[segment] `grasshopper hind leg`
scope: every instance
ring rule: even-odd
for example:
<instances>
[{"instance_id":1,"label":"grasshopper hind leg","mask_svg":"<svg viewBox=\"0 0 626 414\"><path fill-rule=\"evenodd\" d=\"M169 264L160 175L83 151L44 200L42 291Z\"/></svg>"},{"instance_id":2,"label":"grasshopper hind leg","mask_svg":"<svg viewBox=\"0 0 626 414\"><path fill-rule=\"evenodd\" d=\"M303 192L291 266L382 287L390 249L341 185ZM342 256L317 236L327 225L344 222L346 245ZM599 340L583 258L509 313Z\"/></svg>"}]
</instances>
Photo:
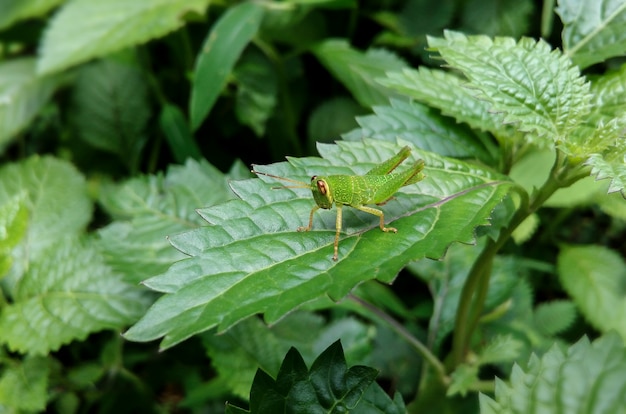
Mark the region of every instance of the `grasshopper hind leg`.
<instances>
[{"instance_id":1,"label":"grasshopper hind leg","mask_svg":"<svg viewBox=\"0 0 626 414\"><path fill-rule=\"evenodd\" d=\"M371 207L365 206L353 206L353 207L365 212L378 216L380 220L380 224L379 225L380 229L384 232L390 232L397 233L397 229L393 227L385 227L384 222L384 213L380 210Z\"/></svg>"}]
</instances>

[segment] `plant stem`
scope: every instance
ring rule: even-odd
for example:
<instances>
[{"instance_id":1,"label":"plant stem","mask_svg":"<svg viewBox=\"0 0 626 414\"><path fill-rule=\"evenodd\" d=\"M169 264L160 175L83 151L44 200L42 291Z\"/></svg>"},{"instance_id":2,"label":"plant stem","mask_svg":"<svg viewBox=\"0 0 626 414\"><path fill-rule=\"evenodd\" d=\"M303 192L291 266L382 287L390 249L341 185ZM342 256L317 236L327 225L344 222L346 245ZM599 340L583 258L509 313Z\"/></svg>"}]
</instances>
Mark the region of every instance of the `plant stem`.
<instances>
[{"instance_id":1,"label":"plant stem","mask_svg":"<svg viewBox=\"0 0 626 414\"><path fill-rule=\"evenodd\" d=\"M348 298L365 308L376 316L381 319L387 324L411 345L423 357L425 361L431 365L443 383L447 383L448 381L443 363L420 341L406 329L403 325L374 305L352 294L348 294Z\"/></svg>"},{"instance_id":2,"label":"plant stem","mask_svg":"<svg viewBox=\"0 0 626 414\"><path fill-rule=\"evenodd\" d=\"M577 168L568 167L566 156L561 152L557 150L557 156L548 179L540 189L534 193L531 201L524 190L518 187L514 187L521 197L521 204L508 226L502 229L497 239L489 241L474 263L471 269L462 291L457 311L453 341L452 357L451 361L454 367L462 363L469 348L472 336L476 328L485 303L488 291L493 261L497 253L508 240L515 229L529 216L542 206L551 195L560 188L566 187L583 177Z\"/></svg>"}]
</instances>

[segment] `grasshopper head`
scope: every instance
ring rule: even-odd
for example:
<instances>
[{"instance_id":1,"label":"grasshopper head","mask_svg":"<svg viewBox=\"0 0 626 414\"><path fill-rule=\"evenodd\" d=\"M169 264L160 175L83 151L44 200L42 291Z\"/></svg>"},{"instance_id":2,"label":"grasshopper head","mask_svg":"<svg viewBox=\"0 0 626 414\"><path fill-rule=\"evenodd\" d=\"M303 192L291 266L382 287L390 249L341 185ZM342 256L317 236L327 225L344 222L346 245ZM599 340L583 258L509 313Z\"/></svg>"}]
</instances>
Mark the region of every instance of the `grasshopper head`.
<instances>
[{"instance_id":1,"label":"grasshopper head","mask_svg":"<svg viewBox=\"0 0 626 414\"><path fill-rule=\"evenodd\" d=\"M317 205L321 208L328 209L332 208L333 200L331 190L327 182L323 177L313 176L311 179L311 190L315 201Z\"/></svg>"}]
</instances>

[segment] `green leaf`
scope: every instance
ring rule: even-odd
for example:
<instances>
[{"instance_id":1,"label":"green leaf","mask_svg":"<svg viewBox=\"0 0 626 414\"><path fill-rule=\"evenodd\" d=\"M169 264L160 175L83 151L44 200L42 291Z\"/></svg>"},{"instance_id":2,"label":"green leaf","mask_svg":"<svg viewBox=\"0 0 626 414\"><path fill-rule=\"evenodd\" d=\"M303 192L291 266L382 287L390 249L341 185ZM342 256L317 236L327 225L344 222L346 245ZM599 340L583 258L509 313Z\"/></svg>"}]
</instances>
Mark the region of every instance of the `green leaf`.
<instances>
[{"instance_id":1,"label":"green leaf","mask_svg":"<svg viewBox=\"0 0 626 414\"><path fill-rule=\"evenodd\" d=\"M348 369L340 342L338 341L329 347L318 357L309 370L298 352L294 347L287 353L275 380L260 369L257 373L250 394L250 413L297 412L335 413L340 412L404 413L405 409L403 402L397 395L393 402L374 381L377 373L375 369L362 366L354 366Z\"/></svg>"},{"instance_id":2,"label":"green leaf","mask_svg":"<svg viewBox=\"0 0 626 414\"><path fill-rule=\"evenodd\" d=\"M0 29L6 28L18 21L34 17L42 17L49 11L58 5L63 3L65 0L5 0L0 3Z\"/></svg>"},{"instance_id":3,"label":"green leaf","mask_svg":"<svg viewBox=\"0 0 626 414\"><path fill-rule=\"evenodd\" d=\"M246 53L238 63L233 73L238 85L235 110L238 118L242 123L251 127L257 136L264 135L267 121L274 111L277 102L278 84L275 70L271 63L265 56L258 52Z\"/></svg>"},{"instance_id":4,"label":"green leaf","mask_svg":"<svg viewBox=\"0 0 626 414\"><path fill-rule=\"evenodd\" d=\"M22 240L26 233L28 222L28 211L25 204L25 194L17 194L0 204L0 279L8 272L12 264L11 252Z\"/></svg>"},{"instance_id":5,"label":"green leaf","mask_svg":"<svg viewBox=\"0 0 626 414\"><path fill-rule=\"evenodd\" d=\"M301 304L329 295L334 300L342 299L357 283L374 278L389 283L408 262L425 257L440 257L451 242L473 243L475 227L487 224L491 212L507 193L511 182L505 177L470 164L443 158L431 153L415 151L415 156L425 160L427 178L416 185L404 187L384 207L385 219L399 229L397 234L380 232L377 217L345 207L343 215L343 233L339 245L339 262L331 261L335 229L335 211L316 213L313 231L304 233L294 231L308 218L313 202L307 190L271 190L276 180L262 176L270 185L259 179L232 182L232 186L240 199L198 211L212 225L171 237L172 244L190 257L172 265L168 271L143 282L150 288L167 293L156 302L143 319L125 334L128 339L143 341L152 340L165 335L162 347L169 347L195 334L217 326L221 332L254 313L265 313L265 318L270 324ZM318 146L324 158L290 158L290 164L281 163L268 167L257 166L259 171L306 181L312 174L361 174L398 152L400 145L381 141L363 141Z\"/></svg>"},{"instance_id":6,"label":"green leaf","mask_svg":"<svg viewBox=\"0 0 626 414\"><path fill-rule=\"evenodd\" d=\"M434 294L433 300L439 311L431 315L430 328L434 337L433 347L438 348L443 340L454 328L459 299L464 285L472 265L481 251L477 246L468 246L454 243L447 251L445 257L441 260L423 260L409 264L409 269L421 279L427 283ZM489 312L508 300L523 274L523 269L514 257L498 256L494 260L489 290L486 301L485 311Z\"/></svg>"},{"instance_id":7,"label":"green leaf","mask_svg":"<svg viewBox=\"0 0 626 414\"><path fill-rule=\"evenodd\" d=\"M347 345L348 360L355 358L364 346L369 351L371 338L368 331L372 331L365 325L353 319L346 319L325 325L322 318L314 314L302 312L298 312L289 315L272 327L268 327L257 318L247 318L222 335L209 334L204 336L204 344L212 361L212 365L231 392L242 398L247 398L256 370L260 367L271 375L277 376L283 356L291 346L297 346L301 351L306 361L313 361L316 356L339 338ZM301 329L306 325L306 331Z\"/></svg>"},{"instance_id":8,"label":"green leaf","mask_svg":"<svg viewBox=\"0 0 626 414\"><path fill-rule=\"evenodd\" d=\"M116 185L105 185L100 195L100 202L106 211L116 219L112 224L100 230L100 246L104 253L108 264L117 272L124 274L127 281L137 283L151 276L165 271L170 264L185 257L181 252L171 248L166 237L197 227L203 222L194 209L208 206L231 199L233 195L227 184L227 178L218 170L205 161L197 161L189 159L184 166L170 166L166 175L140 176Z\"/></svg>"},{"instance_id":9,"label":"green leaf","mask_svg":"<svg viewBox=\"0 0 626 414\"><path fill-rule=\"evenodd\" d=\"M57 72L96 57L103 56L139 44L145 43L155 38L161 37L183 26L186 13L204 14L209 0L138 0L130 2L122 0L111 0L104 2L94 2L90 0L74 0L65 3L58 13L52 18L43 38L36 70L40 73Z\"/></svg>"},{"instance_id":10,"label":"green leaf","mask_svg":"<svg viewBox=\"0 0 626 414\"><path fill-rule=\"evenodd\" d=\"M69 235L76 235L82 232L91 218L92 205L87 193L87 187L84 179L70 163L55 158L34 156L18 164L9 164L0 169L0 205L17 196L24 195L24 205L28 213L28 220L26 234L16 252L16 264L19 269L15 269L14 277L19 277L21 270L28 267L28 262L49 246L58 244L59 239Z\"/></svg>"},{"instance_id":11,"label":"green leaf","mask_svg":"<svg viewBox=\"0 0 626 414\"><path fill-rule=\"evenodd\" d=\"M459 70L469 79L468 87L475 89L476 97L490 102L490 112L504 113L503 122L507 124L514 124L517 129L551 145L566 142L571 134L583 121L590 111L589 84L569 59L556 50L552 50L547 42L524 38L517 42L510 38L491 38L484 36L466 36L460 33L447 31L444 38L429 38L429 45L438 51L450 66Z\"/></svg>"},{"instance_id":12,"label":"green leaf","mask_svg":"<svg viewBox=\"0 0 626 414\"><path fill-rule=\"evenodd\" d=\"M626 265L618 254L606 248L599 246L582 246L578 247L566 247L562 249L558 257L557 269L560 281L587 320L598 329L604 332L615 330L626 339L626 288Z\"/></svg>"},{"instance_id":13,"label":"green leaf","mask_svg":"<svg viewBox=\"0 0 626 414\"><path fill-rule=\"evenodd\" d=\"M626 197L626 192L624 191L626 184L626 153L623 151L616 150L611 154L605 157L605 156L598 154L592 154L585 164L591 167L591 175L596 177L597 180L609 179L610 183L608 189L608 193L621 192L624 197Z\"/></svg>"},{"instance_id":14,"label":"green leaf","mask_svg":"<svg viewBox=\"0 0 626 414\"><path fill-rule=\"evenodd\" d=\"M40 77L35 74L35 59L24 58L0 62L0 152L21 131L28 126L47 102L60 84L61 77Z\"/></svg>"},{"instance_id":15,"label":"green leaf","mask_svg":"<svg viewBox=\"0 0 626 414\"><path fill-rule=\"evenodd\" d=\"M370 49L364 53L352 48L345 40L326 40L312 48L312 51L319 60L352 94L361 105L368 108L377 105L383 105L388 103L389 98L395 95L391 90L378 83L376 79L382 76L388 71L398 71L406 67L406 63L394 54L383 49Z\"/></svg>"},{"instance_id":16,"label":"green leaf","mask_svg":"<svg viewBox=\"0 0 626 414\"><path fill-rule=\"evenodd\" d=\"M626 3L622 1L606 0L590 1L568 0L560 0L556 11L560 16L564 26L562 36L564 52L578 65L583 68L615 56L623 55L626 51Z\"/></svg>"},{"instance_id":17,"label":"green leaf","mask_svg":"<svg viewBox=\"0 0 626 414\"><path fill-rule=\"evenodd\" d=\"M340 139L343 132L354 128L358 125L354 118L365 113L364 108L357 103L351 98L341 96L324 101L313 110L308 120L307 127L307 136L310 147L313 153L316 142L332 143Z\"/></svg>"},{"instance_id":18,"label":"green leaf","mask_svg":"<svg viewBox=\"0 0 626 414\"><path fill-rule=\"evenodd\" d=\"M162 108L159 118L159 124L167 140L176 162L180 163L184 163L189 157L198 160L203 157L183 113L176 105L166 103Z\"/></svg>"},{"instance_id":19,"label":"green leaf","mask_svg":"<svg viewBox=\"0 0 626 414\"><path fill-rule=\"evenodd\" d=\"M103 259L92 245L78 242L73 236L59 239L57 243L45 251L38 260L31 263L29 268L13 289L13 302L5 307L0 315L0 341L5 344L13 351L24 353L45 355L74 340L84 340L88 334L105 329L119 329L135 320L145 310L147 303L140 290L125 283L105 265Z\"/></svg>"},{"instance_id":20,"label":"green leaf","mask_svg":"<svg viewBox=\"0 0 626 414\"><path fill-rule=\"evenodd\" d=\"M5 412L44 411L46 407L49 369L49 362L47 358L36 356L28 356L20 363L14 363L4 367L2 375L0 378L0 410ZM9 411L5 411L8 407Z\"/></svg>"},{"instance_id":21,"label":"green leaf","mask_svg":"<svg viewBox=\"0 0 626 414\"><path fill-rule=\"evenodd\" d=\"M576 307L574 303L568 300L556 300L549 302L541 303L536 307L534 315L535 326L539 329L541 333L547 336L552 336L562 332L569 328L574 321L577 315L576 311Z\"/></svg>"},{"instance_id":22,"label":"green leaf","mask_svg":"<svg viewBox=\"0 0 626 414\"><path fill-rule=\"evenodd\" d=\"M450 374L451 383L447 390L446 395L448 397L458 394L465 397L472 387L478 380L478 371L479 367L477 365L461 364Z\"/></svg>"},{"instance_id":23,"label":"green leaf","mask_svg":"<svg viewBox=\"0 0 626 414\"><path fill-rule=\"evenodd\" d=\"M136 170L139 156L146 140L144 132L150 114L145 77L138 68L108 58L81 68L76 80L74 92L74 109L72 113L73 122L80 137L95 147L114 154L121 158L132 172Z\"/></svg>"},{"instance_id":24,"label":"green leaf","mask_svg":"<svg viewBox=\"0 0 626 414\"><path fill-rule=\"evenodd\" d=\"M377 106L373 108L375 114L356 118L361 127L343 135L344 140L354 141L371 138L394 142L399 138L410 142L419 148L446 156L473 158L484 160L490 160L489 154L483 145L469 129L460 125L451 125L450 120L440 115L437 111L415 102L406 102L392 98L389 106Z\"/></svg>"},{"instance_id":25,"label":"green leaf","mask_svg":"<svg viewBox=\"0 0 626 414\"><path fill-rule=\"evenodd\" d=\"M590 343L585 337L564 352L556 346L540 358L533 355L525 370L516 364L513 369L509 385L497 379L496 384L495 400L485 395L480 395L481 414L502 413L522 414L549 413L622 413L626 403L626 350L618 335L608 334Z\"/></svg>"},{"instance_id":26,"label":"green leaf","mask_svg":"<svg viewBox=\"0 0 626 414\"><path fill-rule=\"evenodd\" d=\"M427 68L423 66L417 70L411 69L405 69L401 72L388 72L385 78L378 79L379 83L402 94L436 108L444 114L454 118L458 121L466 123L472 128L491 132L498 140L515 138L515 132L512 127L503 123L504 115L490 112L491 105L487 100L475 99L476 91L467 88L467 81L451 73Z\"/></svg>"},{"instance_id":27,"label":"green leaf","mask_svg":"<svg viewBox=\"0 0 626 414\"><path fill-rule=\"evenodd\" d=\"M534 7L534 3L529 0L524 0L512 2L504 0L469 0L462 3L463 7L461 15L464 31L475 33L480 33L493 36L504 36L519 37L528 33L529 26L532 22L531 18ZM429 33L437 33L432 31Z\"/></svg>"},{"instance_id":28,"label":"green leaf","mask_svg":"<svg viewBox=\"0 0 626 414\"><path fill-rule=\"evenodd\" d=\"M593 79L591 84L592 102L592 111L590 115L597 121L608 122L614 118L622 117L626 109L626 63L617 70L609 72Z\"/></svg>"},{"instance_id":29,"label":"green leaf","mask_svg":"<svg viewBox=\"0 0 626 414\"><path fill-rule=\"evenodd\" d=\"M197 58L194 79L191 92L190 113L192 130L196 130L210 111L227 81L236 62L244 49L257 32L264 14L264 8L256 2L245 2L229 8L217 21L206 38L201 53Z\"/></svg>"}]
</instances>

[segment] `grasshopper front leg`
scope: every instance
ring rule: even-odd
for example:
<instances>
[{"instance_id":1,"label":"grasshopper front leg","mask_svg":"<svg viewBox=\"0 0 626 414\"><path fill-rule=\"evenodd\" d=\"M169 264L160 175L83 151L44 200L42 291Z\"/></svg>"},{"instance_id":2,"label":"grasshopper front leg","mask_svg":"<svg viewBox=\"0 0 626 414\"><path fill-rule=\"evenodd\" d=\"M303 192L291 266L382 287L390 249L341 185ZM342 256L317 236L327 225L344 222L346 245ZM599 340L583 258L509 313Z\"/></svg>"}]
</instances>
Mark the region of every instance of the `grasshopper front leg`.
<instances>
[{"instance_id":1,"label":"grasshopper front leg","mask_svg":"<svg viewBox=\"0 0 626 414\"><path fill-rule=\"evenodd\" d=\"M333 260L336 261L338 260L338 245L340 233L342 226L342 204L336 204L337 211L336 220L336 232L334 242L334 251ZM312 209L310 213L308 226L304 226L298 227L297 232L310 231L312 228L314 214L320 207L316 205Z\"/></svg>"},{"instance_id":2,"label":"grasshopper front leg","mask_svg":"<svg viewBox=\"0 0 626 414\"><path fill-rule=\"evenodd\" d=\"M309 231L312 229L313 220L314 214L320 207L316 205L316 206L313 207L310 213L308 226L305 227L305 226L298 227L297 230L298 232Z\"/></svg>"}]
</instances>

